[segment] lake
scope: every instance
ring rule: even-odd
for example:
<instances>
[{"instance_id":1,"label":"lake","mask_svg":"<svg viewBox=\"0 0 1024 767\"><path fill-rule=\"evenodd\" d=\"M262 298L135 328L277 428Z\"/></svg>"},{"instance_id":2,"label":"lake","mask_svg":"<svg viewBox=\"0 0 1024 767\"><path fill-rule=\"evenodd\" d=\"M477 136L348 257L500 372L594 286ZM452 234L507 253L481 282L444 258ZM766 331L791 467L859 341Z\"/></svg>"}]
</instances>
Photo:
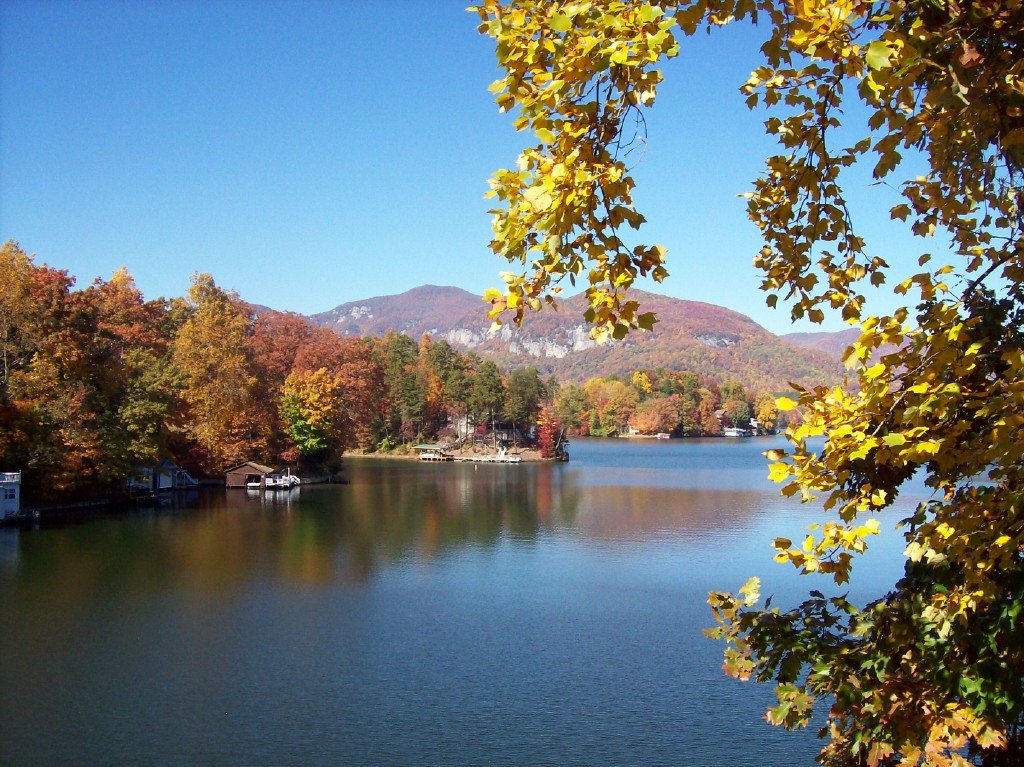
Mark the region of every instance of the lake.
<instances>
[{"instance_id":1,"label":"lake","mask_svg":"<svg viewBox=\"0 0 1024 767\"><path fill-rule=\"evenodd\" d=\"M277 496L222 490L206 492L171 508L27 530L0 530L0 765L528 765L812 765L818 746L813 730L789 734L762 722L772 689L728 679L720 672L722 647L700 634L712 622L705 599L710 589L733 590L754 574L784 602L794 602L824 579L801 578L772 561L771 540L778 535L798 536L818 513L779 496L760 453L782 438L666 441L575 440L569 464L473 465L354 459L347 462L347 486L308 486ZM861 600L878 596L900 573L903 541L892 527L917 500L912 492L883 518L883 533L855 580L853 592Z\"/></svg>"}]
</instances>

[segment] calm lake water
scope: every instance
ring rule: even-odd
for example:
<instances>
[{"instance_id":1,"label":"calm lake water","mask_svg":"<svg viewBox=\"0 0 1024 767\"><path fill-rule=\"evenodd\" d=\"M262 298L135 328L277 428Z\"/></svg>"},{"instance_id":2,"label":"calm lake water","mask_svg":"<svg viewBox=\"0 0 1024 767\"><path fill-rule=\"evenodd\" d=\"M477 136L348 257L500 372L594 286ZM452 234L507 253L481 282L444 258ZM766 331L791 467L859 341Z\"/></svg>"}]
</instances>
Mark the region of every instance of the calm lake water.
<instances>
[{"instance_id":1,"label":"calm lake water","mask_svg":"<svg viewBox=\"0 0 1024 767\"><path fill-rule=\"evenodd\" d=\"M0 530L0 765L578 765L811 765L818 746L812 732L787 733L762 722L772 690L728 679L720 672L722 647L700 635L712 621L705 601L709 589L735 590L749 575L762 575L767 591L790 603L823 581L797 577L773 561L769 542L777 535L797 536L817 514L777 495L760 453L781 439L675 441L575 440L565 465L476 466L359 459L348 461L348 486L306 486L286 496L261 497L241 491L210 492L172 509L30 530ZM884 520L883 533L854 584L856 596L875 597L899 575L902 540L891 528L916 499L907 496Z\"/></svg>"}]
</instances>

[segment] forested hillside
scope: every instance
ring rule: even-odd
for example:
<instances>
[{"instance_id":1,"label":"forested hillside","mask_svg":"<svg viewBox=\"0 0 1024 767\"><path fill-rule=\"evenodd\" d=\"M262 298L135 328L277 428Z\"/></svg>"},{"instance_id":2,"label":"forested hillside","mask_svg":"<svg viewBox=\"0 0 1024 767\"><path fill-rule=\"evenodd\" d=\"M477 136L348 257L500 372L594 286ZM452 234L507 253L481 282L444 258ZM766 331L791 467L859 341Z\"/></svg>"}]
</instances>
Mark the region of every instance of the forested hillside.
<instances>
[{"instance_id":1,"label":"forested hillside","mask_svg":"<svg viewBox=\"0 0 1024 767\"><path fill-rule=\"evenodd\" d=\"M312 315L312 320L344 336L381 335L391 329L417 337L423 333L494 359L506 367L531 365L562 380L579 382L593 376L626 375L637 369L686 370L723 379L732 377L767 390L784 391L790 381L808 385L838 380L841 372L837 354L790 343L772 334L746 316L726 308L634 290L633 294L645 309L657 313L660 321L651 332L633 334L624 342L599 344L590 338L587 326L581 321L586 301L581 295L559 302L558 310L529 315L520 329L507 324L492 333L486 305L479 297L457 288L425 286L401 294L345 303L328 312Z\"/></svg>"}]
</instances>

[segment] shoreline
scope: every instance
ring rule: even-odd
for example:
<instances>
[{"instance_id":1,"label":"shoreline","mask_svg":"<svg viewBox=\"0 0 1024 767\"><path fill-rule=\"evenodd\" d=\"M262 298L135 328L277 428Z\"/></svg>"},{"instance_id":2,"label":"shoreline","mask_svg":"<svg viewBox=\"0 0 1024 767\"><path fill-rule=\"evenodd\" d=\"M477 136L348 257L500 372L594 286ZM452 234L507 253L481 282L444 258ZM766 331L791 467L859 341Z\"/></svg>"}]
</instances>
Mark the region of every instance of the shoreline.
<instances>
[{"instance_id":1,"label":"shoreline","mask_svg":"<svg viewBox=\"0 0 1024 767\"><path fill-rule=\"evenodd\" d=\"M413 452L404 453L386 452L346 452L342 457L343 461L350 458L357 459L368 459L377 458L386 460L409 461L428 463L445 463L458 461L423 461L419 455ZM509 453L520 458L519 463L556 463L563 462L556 458L543 458L537 450L524 449L519 453ZM488 459L498 454L495 453L476 453L460 451L451 453L454 458L469 459L476 457L480 459L479 463L498 463Z\"/></svg>"},{"instance_id":2,"label":"shoreline","mask_svg":"<svg viewBox=\"0 0 1024 767\"><path fill-rule=\"evenodd\" d=\"M57 500L24 504L16 514L0 519L0 527L11 527L60 519L107 513L129 513L149 508L175 505L175 500L183 493L200 492L226 488L223 481L212 478L202 478L196 486L157 493L133 496L119 494L85 500ZM343 453L342 460L375 459L429 463L415 453L378 452L368 453L359 451ZM519 452L510 454L520 457L518 463L554 463L565 462L556 458L542 458L538 450L524 449ZM479 463L500 463L487 459L497 454L460 451L452 454L467 463L475 457L480 459ZM341 474L335 477L317 476L304 480L304 484L348 484ZM499 465L516 465L511 462Z\"/></svg>"}]
</instances>

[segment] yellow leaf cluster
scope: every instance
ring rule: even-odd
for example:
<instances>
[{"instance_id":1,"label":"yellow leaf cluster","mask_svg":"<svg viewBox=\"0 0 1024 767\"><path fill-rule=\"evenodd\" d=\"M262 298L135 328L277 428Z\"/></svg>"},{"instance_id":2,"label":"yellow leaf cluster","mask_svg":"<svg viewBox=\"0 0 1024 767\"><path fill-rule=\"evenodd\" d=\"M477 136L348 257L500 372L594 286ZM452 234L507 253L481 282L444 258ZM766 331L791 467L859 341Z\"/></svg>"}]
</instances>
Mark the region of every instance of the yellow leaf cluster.
<instances>
[{"instance_id":1,"label":"yellow leaf cluster","mask_svg":"<svg viewBox=\"0 0 1024 767\"><path fill-rule=\"evenodd\" d=\"M627 244L620 230L637 230L645 221L632 204L633 182L626 163L646 138L634 130L638 109L653 104L662 74L651 65L679 51L674 34L675 19L664 12L668 4L595 1L574 3L492 2L473 8L481 20L480 31L495 38L499 62L507 75L491 87L501 111L517 110L516 128L536 136L541 144L523 150L514 169L498 170L491 179L488 195L503 204L493 211L493 251L527 270L506 280L500 297L489 291L485 298L492 306L491 317L499 322L506 311L518 325L527 311L552 302L563 279L584 282L590 309L586 315L596 337L622 339L631 329L651 329L656 319L622 297L639 275L661 281L666 275L663 247Z\"/></svg>"}]
</instances>

